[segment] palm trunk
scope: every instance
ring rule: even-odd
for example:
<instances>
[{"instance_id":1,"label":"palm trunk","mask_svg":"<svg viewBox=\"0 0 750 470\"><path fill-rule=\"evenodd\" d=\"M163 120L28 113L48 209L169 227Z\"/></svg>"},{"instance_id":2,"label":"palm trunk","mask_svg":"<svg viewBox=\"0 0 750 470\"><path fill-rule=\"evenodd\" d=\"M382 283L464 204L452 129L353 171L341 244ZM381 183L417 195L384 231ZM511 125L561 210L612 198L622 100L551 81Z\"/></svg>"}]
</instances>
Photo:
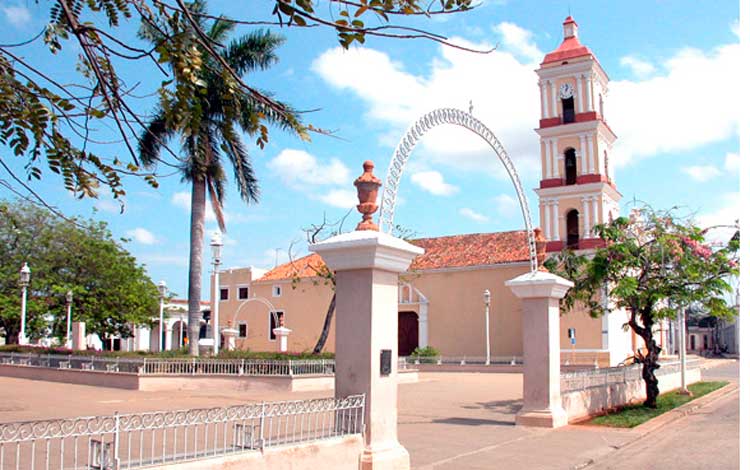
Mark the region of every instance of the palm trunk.
<instances>
[{"instance_id":1,"label":"palm trunk","mask_svg":"<svg viewBox=\"0 0 750 470\"><path fill-rule=\"evenodd\" d=\"M204 177L196 177L192 182L190 242L189 276L188 289L188 335L189 355L198 356L199 352L199 342L201 314L201 308L202 258L204 238L206 195L206 183Z\"/></svg>"},{"instance_id":2,"label":"palm trunk","mask_svg":"<svg viewBox=\"0 0 750 470\"><path fill-rule=\"evenodd\" d=\"M326 315L321 333L317 343L313 349L313 353L317 354L321 353L327 341L330 330L331 325L336 303L336 296L335 292L329 304L328 310Z\"/></svg>"}]
</instances>

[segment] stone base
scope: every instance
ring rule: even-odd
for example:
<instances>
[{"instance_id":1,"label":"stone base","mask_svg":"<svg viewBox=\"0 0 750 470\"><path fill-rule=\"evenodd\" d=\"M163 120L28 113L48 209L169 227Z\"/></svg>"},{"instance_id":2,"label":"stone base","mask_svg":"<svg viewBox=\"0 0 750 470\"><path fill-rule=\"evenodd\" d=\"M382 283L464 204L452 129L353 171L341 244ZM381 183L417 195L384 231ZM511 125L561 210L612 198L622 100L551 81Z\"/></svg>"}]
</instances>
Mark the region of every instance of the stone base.
<instances>
[{"instance_id":1,"label":"stone base","mask_svg":"<svg viewBox=\"0 0 750 470\"><path fill-rule=\"evenodd\" d=\"M522 409L516 416L515 424L519 425L537 427L555 428L567 425L568 423L567 413L561 408L557 409L547 410L526 410Z\"/></svg>"},{"instance_id":2,"label":"stone base","mask_svg":"<svg viewBox=\"0 0 750 470\"><path fill-rule=\"evenodd\" d=\"M370 447L366 447L362 453L360 459L360 470L410 470L410 458L407 450L400 443L395 443L394 447L383 449L374 449Z\"/></svg>"}]
</instances>

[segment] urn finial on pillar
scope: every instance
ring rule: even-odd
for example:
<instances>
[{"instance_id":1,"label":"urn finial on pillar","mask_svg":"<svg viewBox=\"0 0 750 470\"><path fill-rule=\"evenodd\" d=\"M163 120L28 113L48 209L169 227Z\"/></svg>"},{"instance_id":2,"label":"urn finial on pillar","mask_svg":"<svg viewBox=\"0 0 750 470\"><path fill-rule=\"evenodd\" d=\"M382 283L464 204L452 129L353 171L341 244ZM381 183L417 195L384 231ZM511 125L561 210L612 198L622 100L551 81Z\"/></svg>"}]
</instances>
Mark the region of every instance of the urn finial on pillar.
<instances>
[{"instance_id":1,"label":"urn finial on pillar","mask_svg":"<svg viewBox=\"0 0 750 470\"><path fill-rule=\"evenodd\" d=\"M357 206L358 211L363 215L362 220L356 227L356 231L368 230L379 231L378 227L372 220L372 215L378 210L377 200L379 187L382 185L381 181L373 175L374 163L370 160L366 160L363 164L364 173L354 181L354 186L357 186L359 203Z\"/></svg>"}]
</instances>

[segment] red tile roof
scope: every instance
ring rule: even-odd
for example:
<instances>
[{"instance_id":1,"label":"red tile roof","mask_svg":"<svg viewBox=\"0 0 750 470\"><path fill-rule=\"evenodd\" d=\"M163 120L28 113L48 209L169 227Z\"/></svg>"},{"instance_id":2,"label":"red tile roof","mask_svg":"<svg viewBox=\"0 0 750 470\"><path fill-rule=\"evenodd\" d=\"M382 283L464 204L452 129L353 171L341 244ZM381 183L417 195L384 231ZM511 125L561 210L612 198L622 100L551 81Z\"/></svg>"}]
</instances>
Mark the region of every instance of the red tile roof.
<instances>
[{"instance_id":1,"label":"red tile roof","mask_svg":"<svg viewBox=\"0 0 750 470\"><path fill-rule=\"evenodd\" d=\"M515 231L459 235L411 240L412 244L424 248L425 253L414 259L409 270L427 270L513 263L528 261L529 257L526 231ZM312 254L272 269L258 280L263 281L287 279L294 277L315 277L325 269L323 261L318 254ZM536 245L539 253L544 255L546 242L539 240Z\"/></svg>"},{"instance_id":2,"label":"red tile roof","mask_svg":"<svg viewBox=\"0 0 750 470\"><path fill-rule=\"evenodd\" d=\"M543 65L548 63L570 59L585 56L591 56L596 60L592 51L587 47L581 44L576 36L569 37L566 37L558 48L550 53L546 54L541 64ZM572 17L569 16L564 20L563 25L570 24L576 24Z\"/></svg>"}]
</instances>

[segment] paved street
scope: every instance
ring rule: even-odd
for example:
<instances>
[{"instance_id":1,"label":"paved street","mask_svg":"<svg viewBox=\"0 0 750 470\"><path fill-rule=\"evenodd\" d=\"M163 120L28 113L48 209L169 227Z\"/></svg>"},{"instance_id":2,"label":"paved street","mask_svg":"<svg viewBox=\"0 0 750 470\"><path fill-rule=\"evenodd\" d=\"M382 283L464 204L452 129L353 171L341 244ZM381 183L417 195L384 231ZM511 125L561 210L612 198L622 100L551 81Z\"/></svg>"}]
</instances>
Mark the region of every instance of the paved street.
<instances>
[{"instance_id":1,"label":"paved street","mask_svg":"<svg viewBox=\"0 0 750 470\"><path fill-rule=\"evenodd\" d=\"M654 469L677 468L685 470L724 469L737 469L739 464L739 393L737 389L731 393L673 423L609 455L589 468L593 470L629 470L635 468L646 470ZM738 363L707 370L703 374L705 380L737 380L738 370Z\"/></svg>"},{"instance_id":2,"label":"paved street","mask_svg":"<svg viewBox=\"0 0 750 470\"><path fill-rule=\"evenodd\" d=\"M569 426L554 431L514 426L514 415L521 406L522 374L440 373L421 373L420 383L401 385L399 389L399 438L411 455L413 468L418 469L548 469L607 469L632 468L736 468L738 456L738 396L736 392L695 413L655 431L644 439L640 430L625 430L588 426ZM13 379L0 377L3 400L0 404L0 422L142 411L222 406L253 401L299 399L331 395L325 392L293 393L266 392L249 395L245 392L215 390L176 392L142 392ZM708 380L722 379L737 380L737 362L704 371Z\"/></svg>"}]
</instances>

